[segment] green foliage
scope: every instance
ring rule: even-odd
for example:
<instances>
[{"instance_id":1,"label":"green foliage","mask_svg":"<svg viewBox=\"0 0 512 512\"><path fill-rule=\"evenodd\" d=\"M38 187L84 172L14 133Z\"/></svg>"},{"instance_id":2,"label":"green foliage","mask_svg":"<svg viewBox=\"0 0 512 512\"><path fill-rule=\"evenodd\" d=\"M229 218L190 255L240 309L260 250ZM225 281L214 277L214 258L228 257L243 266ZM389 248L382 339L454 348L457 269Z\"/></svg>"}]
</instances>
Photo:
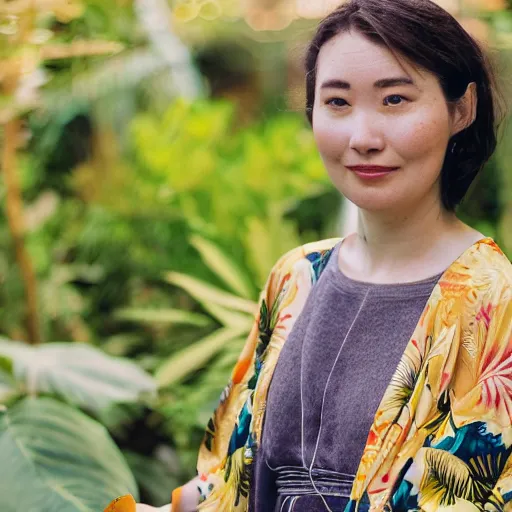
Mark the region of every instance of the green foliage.
<instances>
[{"instance_id":1,"label":"green foliage","mask_svg":"<svg viewBox=\"0 0 512 512\"><path fill-rule=\"evenodd\" d=\"M32 396L42 393L61 397L64 401L91 411L99 411L119 402L136 402L141 394L152 395L157 391L153 380L135 364L131 361L115 359L92 347L81 344L57 343L49 343L35 347L0 339L0 355L12 364L12 374L18 386L18 392ZM6 396L0 396L5 402Z\"/></svg>"},{"instance_id":2,"label":"green foliage","mask_svg":"<svg viewBox=\"0 0 512 512\"><path fill-rule=\"evenodd\" d=\"M134 155L141 167L146 185L150 182L156 195L153 200L185 217L194 230L224 242L228 239L242 240L251 219L283 214L287 207L293 207L295 202L318 192L327 185L327 179L316 151L312 134L299 116L283 114L259 124L235 132L232 126L233 109L230 103L201 101L190 103L178 100L159 118L152 116L138 116L133 123ZM144 190L144 186L138 181L139 189Z\"/></svg>"},{"instance_id":3,"label":"green foliage","mask_svg":"<svg viewBox=\"0 0 512 512\"><path fill-rule=\"evenodd\" d=\"M123 456L107 431L95 418L87 416L78 408L99 413L120 402L137 402L143 394L153 398L156 388L153 380L132 362L112 358L91 347L78 344L47 344L36 348L6 340L0 340L0 399L7 407L3 406L0 415L0 488L3 510L10 512L30 509L93 512L103 509L113 497L128 493L138 496L137 485Z\"/></svg>"},{"instance_id":4,"label":"green foliage","mask_svg":"<svg viewBox=\"0 0 512 512\"><path fill-rule=\"evenodd\" d=\"M49 398L27 398L10 409L0 413L0 458L3 462L0 466L0 490L2 498L2 510L9 512L24 510L95 512L104 508L114 496L130 493L138 495L137 486L123 457L104 428L99 424L73 408Z\"/></svg>"},{"instance_id":5,"label":"green foliage","mask_svg":"<svg viewBox=\"0 0 512 512\"><path fill-rule=\"evenodd\" d=\"M258 295L272 265L284 252L301 243L324 236L334 209L319 212L318 205L333 195L315 150L312 136L300 117L286 113L245 128L234 128L234 107L227 102L174 102L164 114L147 112L136 117L128 131L127 151L120 148L108 130L87 143L89 158L84 162L59 154L62 137L54 124L43 148L25 156L23 188L29 200L28 209L36 220L25 237L38 275L41 310L46 340L74 340L82 343L49 343L35 349L3 341L0 350L14 366L0 365L0 391L5 402L14 407L27 393L59 399L61 406L86 411L92 421L104 424L124 454L140 488L142 500L159 506L167 502L171 487L193 475L197 450L207 418L225 385L253 321ZM0 333L14 339L22 332L23 298L12 299L15 287L10 295L0 294ZM3 279L17 285L11 254L6 252ZM138 367L153 374L160 389L156 398L145 373L137 373ZM144 406L132 406L142 393L154 397ZM59 125L64 134L70 126L68 118ZM88 128L91 124L80 122L75 126ZM124 370L131 378L123 381Z\"/></svg>"}]
</instances>

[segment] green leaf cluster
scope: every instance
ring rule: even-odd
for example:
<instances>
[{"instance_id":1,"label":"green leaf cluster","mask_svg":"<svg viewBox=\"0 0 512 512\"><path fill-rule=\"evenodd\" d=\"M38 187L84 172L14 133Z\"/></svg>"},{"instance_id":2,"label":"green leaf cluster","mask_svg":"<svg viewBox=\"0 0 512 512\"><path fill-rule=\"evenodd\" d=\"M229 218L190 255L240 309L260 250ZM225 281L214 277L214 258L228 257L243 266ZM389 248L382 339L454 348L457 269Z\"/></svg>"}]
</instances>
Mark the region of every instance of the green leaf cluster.
<instances>
[{"instance_id":1,"label":"green leaf cluster","mask_svg":"<svg viewBox=\"0 0 512 512\"><path fill-rule=\"evenodd\" d=\"M112 497L129 493L138 496L138 487L128 464L105 427L92 414L99 413L120 402L138 402L142 396L154 397L156 386L152 378L132 362L113 358L92 347L78 344L60 343L46 344L35 348L7 340L0 340L0 402L4 404L0 412L0 484L2 510L9 512L23 510L95 512L102 509L111 501Z\"/></svg>"}]
</instances>

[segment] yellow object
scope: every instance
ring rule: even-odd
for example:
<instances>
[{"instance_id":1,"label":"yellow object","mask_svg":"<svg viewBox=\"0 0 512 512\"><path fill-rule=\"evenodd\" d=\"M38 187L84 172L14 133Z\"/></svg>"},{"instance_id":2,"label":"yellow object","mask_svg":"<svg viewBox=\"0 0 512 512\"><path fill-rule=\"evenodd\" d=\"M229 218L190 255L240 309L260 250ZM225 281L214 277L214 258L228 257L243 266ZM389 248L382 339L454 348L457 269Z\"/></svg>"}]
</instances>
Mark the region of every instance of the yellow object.
<instances>
[{"instance_id":1,"label":"yellow object","mask_svg":"<svg viewBox=\"0 0 512 512\"><path fill-rule=\"evenodd\" d=\"M134 499L131 495L126 495L116 499L108 505L104 512L136 512L136 503Z\"/></svg>"}]
</instances>

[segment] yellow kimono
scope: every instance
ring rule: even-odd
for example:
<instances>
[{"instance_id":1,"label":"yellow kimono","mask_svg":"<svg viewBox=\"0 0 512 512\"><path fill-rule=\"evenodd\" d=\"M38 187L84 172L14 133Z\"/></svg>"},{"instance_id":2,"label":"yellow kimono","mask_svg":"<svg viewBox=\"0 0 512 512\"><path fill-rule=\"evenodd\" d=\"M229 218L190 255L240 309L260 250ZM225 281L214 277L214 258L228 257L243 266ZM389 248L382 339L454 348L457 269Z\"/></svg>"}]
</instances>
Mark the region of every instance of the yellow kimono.
<instances>
[{"instance_id":1,"label":"yellow kimono","mask_svg":"<svg viewBox=\"0 0 512 512\"><path fill-rule=\"evenodd\" d=\"M492 239L486 238L471 246L444 273L432 293L381 402L370 430L346 511L449 511L460 512L483 511L512 511L512 265ZM259 314L218 407L209 423L199 454L198 466L199 484L178 489L173 494L172 512L181 512L180 502L183 493L196 493L199 511L247 511L251 484L252 461L260 443L268 389L281 350L311 290L324 268L339 238L305 245L292 251L281 258L272 271L260 299Z\"/></svg>"}]
</instances>

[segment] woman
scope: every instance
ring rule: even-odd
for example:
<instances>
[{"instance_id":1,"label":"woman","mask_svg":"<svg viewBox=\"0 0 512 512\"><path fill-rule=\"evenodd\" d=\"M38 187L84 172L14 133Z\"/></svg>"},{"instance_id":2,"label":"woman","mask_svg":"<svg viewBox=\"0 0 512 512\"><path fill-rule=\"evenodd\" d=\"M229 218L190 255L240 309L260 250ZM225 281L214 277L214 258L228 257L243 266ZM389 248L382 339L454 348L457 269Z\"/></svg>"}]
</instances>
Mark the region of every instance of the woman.
<instances>
[{"instance_id":1,"label":"woman","mask_svg":"<svg viewBox=\"0 0 512 512\"><path fill-rule=\"evenodd\" d=\"M337 189L359 208L359 231L344 238L313 243L289 252L276 264L262 293L258 317L220 404L210 422L199 454L198 477L173 493L172 511L407 511L512 511L512 266L494 241L459 221L454 211L496 146L497 96L491 69L479 46L447 12L428 0L351 0L322 21L307 53L307 112L324 165Z\"/></svg>"}]
</instances>

